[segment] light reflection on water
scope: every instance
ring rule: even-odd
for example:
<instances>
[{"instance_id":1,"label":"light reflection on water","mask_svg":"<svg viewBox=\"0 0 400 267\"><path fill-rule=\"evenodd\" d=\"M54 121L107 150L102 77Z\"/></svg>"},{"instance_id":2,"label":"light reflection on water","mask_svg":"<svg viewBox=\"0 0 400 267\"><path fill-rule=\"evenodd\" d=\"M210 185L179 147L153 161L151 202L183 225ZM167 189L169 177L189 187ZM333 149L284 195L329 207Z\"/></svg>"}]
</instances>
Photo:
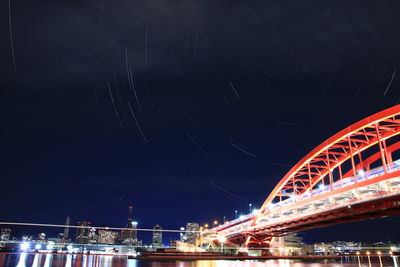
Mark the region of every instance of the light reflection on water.
<instances>
[{"instance_id":1,"label":"light reflection on water","mask_svg":"<svg viewBox=\"0 0 400 267\"><path fill-rule=\"evenodd\" d=\"M281 260L266 260L262 261L252 260L208 260L186 261L155 261L145 260L127 259L126 257L112 256L80 255L53 255L49 254L45 255L39 254L34 255L25 253L15 255L11 254L0 255L0 260L1 266L12 267L10 266L25 267L48 267L52 266L69 267L142 267L262 267L337 267L341 266L352 267L359 267L357 260L353 257L345 257L334 260L307 261L280 259ZM383 266L388 267L393 266L397 267L398 261L397 257L391 258L387 257L383 259ZM366 259L362 259L361 267L368 267L368 263ZM378 259L374 259L371 266L379 266Z\"/></svg>"}]
</instances>

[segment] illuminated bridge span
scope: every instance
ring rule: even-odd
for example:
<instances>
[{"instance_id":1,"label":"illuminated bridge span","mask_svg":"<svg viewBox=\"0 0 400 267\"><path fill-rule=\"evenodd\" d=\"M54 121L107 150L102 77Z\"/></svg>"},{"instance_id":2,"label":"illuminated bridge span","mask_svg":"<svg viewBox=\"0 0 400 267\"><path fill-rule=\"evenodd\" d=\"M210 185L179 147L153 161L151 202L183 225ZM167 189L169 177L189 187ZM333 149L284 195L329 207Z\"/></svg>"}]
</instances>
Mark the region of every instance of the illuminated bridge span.
<instances>
[{"instance_id":1,"label":"illuminated bridge span","mask_svg":"<svg viewBox=\"0 0 400 267\"><path fill-rule=\"evenodd\" d=\"M273 236L281 236L289 233L343 223L371 219L400 213L400 159L400 104L380 112L364 119L339 132L318 146L297 163L278 183L259 210L212 229L204 235L223 240L230 244L252 247L266 247Z\"/></svg>"}]
</instances>

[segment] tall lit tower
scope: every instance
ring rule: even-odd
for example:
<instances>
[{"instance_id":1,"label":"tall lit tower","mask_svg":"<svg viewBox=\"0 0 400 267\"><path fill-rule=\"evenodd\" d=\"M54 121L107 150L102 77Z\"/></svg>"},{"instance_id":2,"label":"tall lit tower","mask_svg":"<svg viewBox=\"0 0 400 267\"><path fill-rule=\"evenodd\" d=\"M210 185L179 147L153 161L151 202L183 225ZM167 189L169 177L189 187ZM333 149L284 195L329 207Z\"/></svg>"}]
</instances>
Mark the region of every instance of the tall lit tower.
<instances>
[{"instance_id":1,"label":"tall lit tower","mask_svg":"<svg viewBox=\"0 0 400 267\"><path fill-rule=\"evenodd\" d=\"M128 221L127 228L133 228L132 225L132 220L133 208L134 207L130 206L128 208Z\"/></svg>"},{"instance_id":2,"label":"tall lit tower","mask_svg":"<svg viewBox=\"0 0 400 267\"><path fill-rule=\"evenodd\" d=\"M64 237L63 237L65 241L68 240L69 231L69 227L68 227L70 224L70 218L71 217L67 216L65 221L65 225L68 226L64 228Z\"/></svg>"},{"instance_id":3,"label":"tall lit tower","mask_svg":"<svg viewBox=\"0 0 400 267\"><path fill-rule=\"evenodd\" d=\"M128 224L127 222L126 228L130 228L133 230L122 230L121 233L121 238L123 242L123 243L130 244L136 244L137 242L137 232L136 230L137 226L137 222L133 221L133 208L134 207L130 206L128 208Z\"/></svg>"},{"instance_id":4,"label":"tall lit tower","mask_svg":"<svg viewBox=\"0 0 400 267\"><path fill-rule=\"evenodd\" d=\"M159 225L155 225L153 229L154 229L152 239L152 245L156 247L161 247L162 245L162 227Z\"/></svg>"}]
</instances>

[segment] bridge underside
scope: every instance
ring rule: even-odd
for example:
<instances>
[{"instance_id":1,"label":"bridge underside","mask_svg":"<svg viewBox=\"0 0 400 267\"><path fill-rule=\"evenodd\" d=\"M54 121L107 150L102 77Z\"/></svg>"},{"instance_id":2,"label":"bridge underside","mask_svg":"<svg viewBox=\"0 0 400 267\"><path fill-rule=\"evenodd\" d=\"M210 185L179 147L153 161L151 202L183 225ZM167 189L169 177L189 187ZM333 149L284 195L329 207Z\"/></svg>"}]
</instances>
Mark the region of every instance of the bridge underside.
<instances>
[{"instance_id":1,"label":"bridge underside","mask_svg":"<svg viewBox=\"0 0 400 267\"><path fill-rule=\"evenodd\" d=\"M268 247L272 237L283 236L290 233L319 228L344 223L360 221L400 214L400 195L397 195L378 199L365 203L354 204L347 206L315 214L311 216L306 216L303 218L299 218L268 226L264 228L258 228L252 231L244 232L239 235L228 237L229 242L241 246L245 245L248 247Z\"/></svg>"}]
</instances>

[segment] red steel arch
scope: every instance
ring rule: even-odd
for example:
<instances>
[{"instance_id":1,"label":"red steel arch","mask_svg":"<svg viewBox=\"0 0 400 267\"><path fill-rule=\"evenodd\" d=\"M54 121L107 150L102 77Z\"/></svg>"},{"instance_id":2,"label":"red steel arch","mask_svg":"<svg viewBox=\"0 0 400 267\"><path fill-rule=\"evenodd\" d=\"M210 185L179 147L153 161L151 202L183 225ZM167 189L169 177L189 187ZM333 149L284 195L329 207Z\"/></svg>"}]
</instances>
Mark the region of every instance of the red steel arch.
<instances>
[{"instance_id":1,"label":"red steel arch","mask_svg":"<svg viewBox=\"0 0 400 267\"><path fill-rule=\"evenodd\" d=\"M363 162L369 166L374 161L381 160L385 173L392 162L391 152L398 149L398 144L388 149L386 145L387 140L395 136L400 134L400 104L377 113L362 120L346 128L334 135L318 146L304 157L284 176L273 190L259 210L256 218L267 212L269 204L284 200L289 197L298 196L311 191L326 180L328 185L332 185L335 181L333 177L333 172L336 171L339 175L339 179L356 175L358 171L363 170ZM362 159L361 152L378 144L378 153L365 160ZM350 160L351 169L343 176L342 169L342 165ZM254 223L258 220L254 219Z\"/></svg>"}]
</instances>

